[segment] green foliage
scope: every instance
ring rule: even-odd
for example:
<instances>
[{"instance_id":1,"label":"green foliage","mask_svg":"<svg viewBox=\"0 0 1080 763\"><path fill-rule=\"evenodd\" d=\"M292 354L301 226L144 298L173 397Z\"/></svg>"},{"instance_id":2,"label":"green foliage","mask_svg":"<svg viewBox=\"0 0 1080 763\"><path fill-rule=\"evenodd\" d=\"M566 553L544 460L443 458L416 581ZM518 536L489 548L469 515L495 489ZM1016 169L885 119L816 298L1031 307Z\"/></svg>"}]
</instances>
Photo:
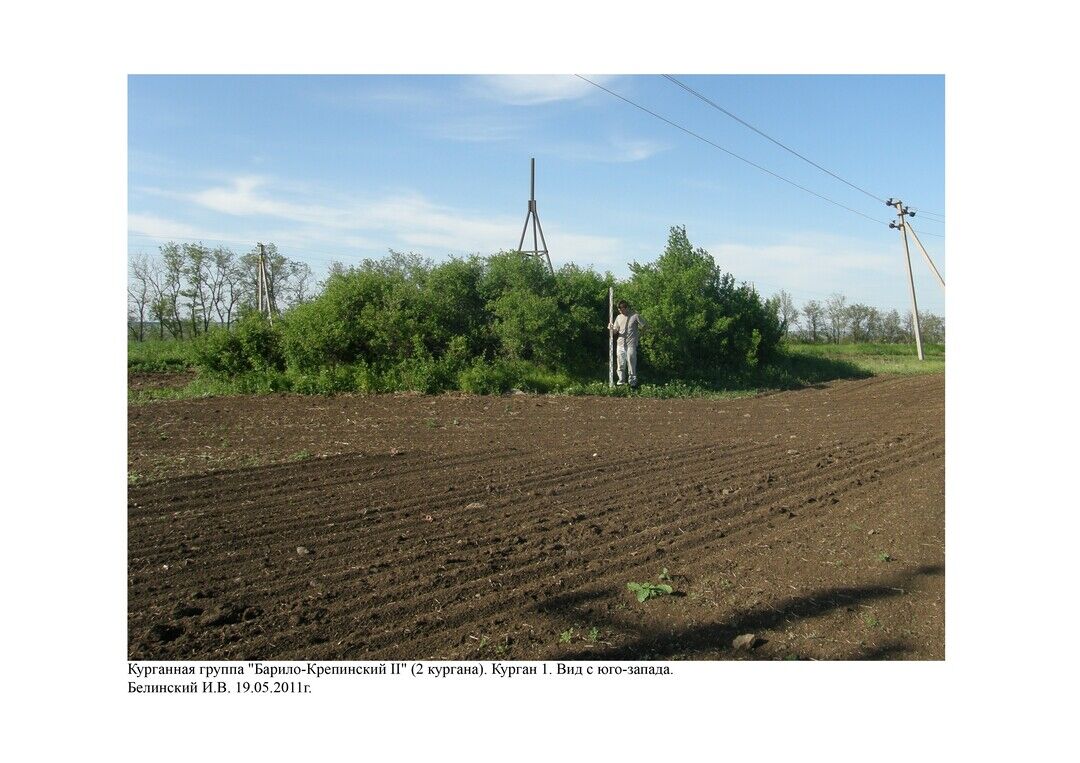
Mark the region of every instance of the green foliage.
<instances>
[{"instance_id":1,"label":"green foliage","mask_svg":"<svg viewBox=\"0 0 1080 763\"><path fill-rule=\"evenodd\" d=\"M625 290L629 301L643 316L649 326L641 341L644 358L657 375L668 378L711 376L719 371L733 372L753 368L771 357L782 335L782 328L773 303L763 301L754 289L746 285L737 286L732 275L721 271L707 251L692 246L683 227L672 227L666 249L656 262L644 265L631 263L632 277Z\"/></svg>"},{"instance_id":2,"label":"green foliage","mask_svg":"<svg viewBox=\"0 0 1080 763\"><path fill-rule=\"evenodd\" d=\"M638 583L630 581L627 585L628 589L635 593L638 602L644 602L652 598L673 593L673 587L667 584L655 584L648 582Z\"/></svg>"},{"instance_id":3,"label":"green foliage","mask_svg":"<svg viewBox=\"0 0 1080 763\"><path fill-rule=\"evenodd\" d=\"M569 628L559 634L559 643L570 643L573 637L574 632L574 628Z\"/></svg>"},{"instance_id":4,"label":"green foliage","mask_svg":"<svg viewBox=\"0 0 1080 763\"><path fill-rule=\"evenodd\" d=\"M458 389L477 394L504 394L513 390L669 398L750 394L765 389L785 389L835 378L858 378L869 374L861 360L778 344L783 329L776 299L763 301L755 290L721 271L707 251L691 246L684 228L672 228L665 251L653 264L632 264L632 278L618 290L647 321L639 356L644 384L632 393L625 388L609 389L604 382L607 347L607 291L614 277L567 264L552 274L541 260L503 252L490 257L451 258L438 264L414 255L396 253L349 268L335 267L317 298L297 302L271 324L251 310L227 329L211 327L191 348L190 358L209 375L182 394L206 394L210 387L238 392L257 389L325 394L349 392L362 394L409 390L431 394ZM144 392L146 398L180 393Z\"/></svg>"},{"instance_id":5,"label":"green foliage","mask_svg":"<svg viewBox=\"0 0 1080 763\"><path fill-rule=\"evenodd\" d=\"M285 360L282 350L282 337L279 325L272 325L261 313L250 311L236 323L232 331L220 327L209 330L192 344L195 363L205 370L213 373L235 376L251 372L282 371L285 367Z\"/></svg>"},{"instance_id":6,"label":"green foliage","mask_svg":"<svg viewBox=\"0 0 1080 763\"><path fill-rule=\"evenodd\" d=\"M169 339L163 340L150 339L143 341L128 341L128 370L135 372L169 372L184 371L196 364L193 342Z\"/></svg>"},{"instance_id":7,"label":"green foliage","mask_svg":"<svg viewBox=\"0 0 1080 763\"><path fill-rule=\"evenodd\" d=\"M945 344L924 344L924 361L918 360L915 344L863 343L815 344L791 343L782 345L786 354L806 359L818 359L828 362L847 364L867 376L884 373L909 375L942 373L945 369Z\"/></svg>"}]
</instances>

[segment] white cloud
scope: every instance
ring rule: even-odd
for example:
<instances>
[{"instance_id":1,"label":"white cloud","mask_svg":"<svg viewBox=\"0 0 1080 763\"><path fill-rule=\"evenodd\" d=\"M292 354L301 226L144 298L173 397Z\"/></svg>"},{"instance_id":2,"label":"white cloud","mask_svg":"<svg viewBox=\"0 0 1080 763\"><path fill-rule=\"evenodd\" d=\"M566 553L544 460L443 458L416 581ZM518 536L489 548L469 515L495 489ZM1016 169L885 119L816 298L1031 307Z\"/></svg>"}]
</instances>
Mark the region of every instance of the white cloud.
<instances>
[{"instance_id":1,"label":"white cloud","mask_svg":"<svg viewBox=\"0 0 1080 763\"><path fill-rule=\"evenodd\" d=\"M191 225L148 214L128 214L128 227L129 233L143 235L148 237L166 239L171 237L176 238L195 238L206 233Z\"/></svg>"},{"instance_id":2,"label":"white cloud","mask_svg":"<svg viewBox=\"0 0 1080 763\"><path fill-rule=\"evenodd\" d=\"M510 121L501 115L471 115L461 117L445 118L432 120L427 126L427 132L434 137L465 142L498 142L510 140L520 137L524 132L524 124L519 120Z\"/></svg>"},{"instance_id":3,"label":"white cloud","mask_svg":"<svg viewBox=\"0 0 1080 763\"><path fill-rule=\"evenodd\" d=\"M651 140L615 136L595 143L579 142L568 142L552 145L546 148L546 152L557 156L562 159L572 161L590 161L608 163L624 163L644 160L668 149L666 145Z\"/></svg>"},{"instance_id":4,"label":"white cloud","mask_svg":"<svg viewBox=\"0 0 1080 763\"><path fill-rule=\"evenodd\" d=\"M904 266L898 248L856 239L809 232L798 236L786 236L779 242L759 244L723 242L706 247L721 268L736 275L739 280L754 282L762 293L770 294L785 288L798 299L821 299L836 291L844 292L857 299L859 290L876 289L894 279L898 282L904 274Z\"/></svg>"},{"instance_id":5,"label":"white cloud","mask_svg":"<svg viewBox=\"0 0 1080 763\"><path fill-rule=\"evenodd\" d=\"M404 193L373 199L338 197L330 203L313 204L281 197L280 185L266 178L241 176L222 186L213 187L183 196L184 200L202 208L238 218L264 218L274 221L274 229L268 230L266 222L258 223L262 238L300 247L357 248L370 255L386 248L406 249L433 256L448 254L490 253L515 247L524 221L524 214L488 216L438 204L417 193ZM567 231L558 220L543 218L545 232L555 265L569 261L605 268L624 265L625 245L617 238ZM155 232L190 239L201 235L196 227L133 213L128 220L133 231L144 226L158 228Z\"/></svg>"},{"instance_id":6,"label":"white cloud","mask_svg":"<svg viewBox=\"0 0 1080 763\"><path fill-rule=\"evenodd\" d=\"M477 88L480 93L501 102L514 105L534 105L565 100L574 100L583 97L596 88L570 73L561 75L497 75L478 77L476 81ZM591 76L594 81L601 84L613 78L609 76Z\"/></svg>"}]
</instances>

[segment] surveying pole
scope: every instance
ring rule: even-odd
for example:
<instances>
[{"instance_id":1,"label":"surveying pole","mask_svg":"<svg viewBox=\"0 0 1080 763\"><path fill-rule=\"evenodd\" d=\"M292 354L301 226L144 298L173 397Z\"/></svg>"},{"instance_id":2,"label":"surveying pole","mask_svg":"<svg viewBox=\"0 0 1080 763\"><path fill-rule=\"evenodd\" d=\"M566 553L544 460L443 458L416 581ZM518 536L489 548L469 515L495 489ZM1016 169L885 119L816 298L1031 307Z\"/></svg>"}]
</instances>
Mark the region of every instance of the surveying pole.
<instances>
[{"instance_id":1,"label":"surveying pole","mask_svg":"<svg viewBox=\"0 0 1080 763\"><path fill-rule=\"evenodd\" d=\"M921 340L921 335L913 277L907 231L906 216L913 213L899 200L890 198L885 204L896 209L899 222L890 222L889 227L899 229L901 233L905 251L905 258L912 306L913 324L918 357L921 362L924 358Z\"/></svg>"},{"instance_id":2,"label":"surveying pole","mask_svg":"<svg viewBox=\"0 0 1080 763\"><path fill-rule=\"evenodd\" d=\"M547 246L537 212L535 193L535 158L531 158L530 198L525 221L517 249L521 254L544 258L552 275L554 275ZM523 247L530 220L533 224L533 240L534 246L533 250L524 250ZM541 243L544 249L538 248Z\"/></svg>"},{"instance_id":3,"label":"surveying pole","mask_svg":"<svg viewBox=\"0 0 1080 763\"><path fill-rule=\"evenodd\" d=\"M608 378L609 387L614 387L614 334L613 330L609 329L608 368L609 373ZM609 324L613 323L614 318L613 287L609 287Z\"/></svg>"}]
</instances>

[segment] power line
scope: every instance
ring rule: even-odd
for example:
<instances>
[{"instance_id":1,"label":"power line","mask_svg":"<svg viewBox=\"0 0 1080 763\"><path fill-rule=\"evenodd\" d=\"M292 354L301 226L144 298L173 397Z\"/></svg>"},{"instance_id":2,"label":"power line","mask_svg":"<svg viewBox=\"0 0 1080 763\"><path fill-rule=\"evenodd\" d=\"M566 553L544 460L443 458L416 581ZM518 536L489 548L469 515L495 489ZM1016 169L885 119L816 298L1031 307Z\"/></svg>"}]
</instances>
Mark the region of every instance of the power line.
<instances>
[{"instance_id":1,"label":"power line","mask_svg":"<svg viewBox=\"0 0 1080 763\"><path fill-rule=\"evenodd\" d=\"M884 199L854 184L833 172L811 160L802 154L770 136L713 101L694 89L670 75L662 74L664 78L675 84L712 107L728 116L771 142L852 188L877 201L884 202Z\"/></svg>"},{"instance_id":2,"label":"power line","mask_svg":"<svg viewBox=\"0 0 1080 763\"><path fill-rule=\"evenodd\" d=\"M680 130L769 175L827 202L878 224L887 225L887 222L878 219L865 214L803 186L733 152L728 149L673 121L581 75L574 75L632 106Z\"/></svg>"},{"instance_id":3,"label":"power line","mask_svg":"<svg viewBox=\"0 0 1080 763\"><path fill-rule=\"evenodd\" d=\"M667 74L662 74L661 76L721 112L773 143L825 173L869 197L883 203L886 200L849 181L828 169L818 164L802 154L764 132L718 104L696 90L672 76ZM913 208L925 215L943 217L943 214L923 211L915 207Z\"/></svg>"},{"instance_id":4,"label":"power line","mask_svg":"<svg viewBox=\"0 0 1080 763\"><path fill-rule=\"evenodd\" d=\"M929 212L918 207L912 207L912 209L933 222L939 222L943 224L945 222L943 214L933 212Z\"/></svg>"}]
</instances>

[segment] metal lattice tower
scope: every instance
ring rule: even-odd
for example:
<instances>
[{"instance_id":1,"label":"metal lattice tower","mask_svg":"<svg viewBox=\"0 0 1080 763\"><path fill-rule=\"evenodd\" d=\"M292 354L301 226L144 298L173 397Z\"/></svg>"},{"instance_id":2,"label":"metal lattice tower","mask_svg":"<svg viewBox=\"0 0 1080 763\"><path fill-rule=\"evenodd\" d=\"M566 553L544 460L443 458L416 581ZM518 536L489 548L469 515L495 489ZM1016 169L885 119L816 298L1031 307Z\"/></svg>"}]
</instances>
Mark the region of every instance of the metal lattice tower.
<instances>
[{"instance_id":1,"label":"metal lattice tower","mask_svg":"<svg viewBox=\"0 0 1080 763\"><path fill-rule=\"evenodd\" d=\"M543 257L549 267L549 271L553 274L553 269L541 225L537 214L535 194L535 158L531 158L530 198L528 205L528 209L517 251L526 256ZM533 250L524 250L523 247L531 219L533 226ZM542 244L543 248L538 247Z\"/></svg>"}]
</instances>

